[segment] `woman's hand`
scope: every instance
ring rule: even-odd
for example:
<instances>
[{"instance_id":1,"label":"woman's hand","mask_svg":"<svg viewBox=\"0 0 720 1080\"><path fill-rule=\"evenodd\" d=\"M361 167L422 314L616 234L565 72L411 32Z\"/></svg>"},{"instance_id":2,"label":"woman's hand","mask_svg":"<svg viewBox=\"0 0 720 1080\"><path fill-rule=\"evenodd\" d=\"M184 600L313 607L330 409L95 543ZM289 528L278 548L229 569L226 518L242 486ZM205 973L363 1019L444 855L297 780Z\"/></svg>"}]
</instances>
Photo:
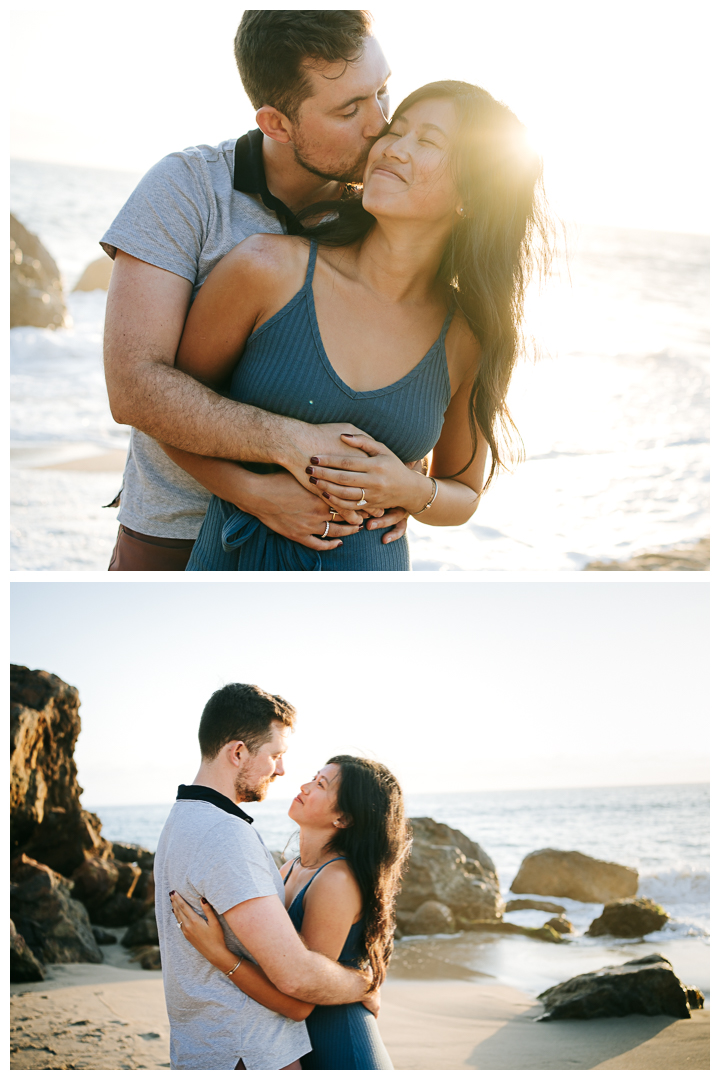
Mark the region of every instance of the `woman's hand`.
<instances>
[{"instance_id":1,"label":"woman's hand","mask_svg":"<svg viewBox=\"0 0 720 1080\"><path fill-rule=\"evenodd\" d=\"M377 1021L377 1019L379 1014L381 1001L380 1000L380 990L379 988L369 993L365 997L361 999L361 1004L370 1011Z\"/></svg>"},{"instance_id":2,"label":"woman's hand","mask_svg":"<svg viewBox=\"0 0 720 1080\"><path fill-rule=\"evenodd\" d=\"M195 911L177 892L173 891L170 895L173 912L187 941L212 964L222 970L229 970L238 958L226 945L223 929L213 909L206 900L202 899L204 918Z\"/></svg>"},{"instance_id":3,"label":"woman's hand","mask_svg":"<svg viewBox=\"0 0 720 1080\"><path fill-rule=\"evenodd\" d=\"M344 434L340 437L349 446L364 451L365 457L334 455L318 455L311 458L311 465L306 468L310 481L326 501L343 509L354 509L363 497L373 507L403 507L409 513L420 511L433 493L434 486L424 474L407 466L384 445L364 435Z\"/></svg>"}]
</instances>

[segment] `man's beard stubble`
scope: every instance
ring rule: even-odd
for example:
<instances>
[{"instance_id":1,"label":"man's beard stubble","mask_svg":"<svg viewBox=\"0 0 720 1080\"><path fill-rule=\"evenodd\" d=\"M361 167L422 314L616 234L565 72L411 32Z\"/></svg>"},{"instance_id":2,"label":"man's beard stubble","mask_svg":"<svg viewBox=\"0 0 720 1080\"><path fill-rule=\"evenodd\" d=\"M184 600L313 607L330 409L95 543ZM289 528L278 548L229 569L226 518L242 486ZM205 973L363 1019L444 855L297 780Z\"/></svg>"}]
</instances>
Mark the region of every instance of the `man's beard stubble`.
<instances>
[{"instance_id":1,"label":"man's beard stubble","mask_svg":"<svg viewBox=\"0 0 720 1080\"><path fill-rule=\"evenodd\" d=\"M254 786L248 785L244 775L241 774L235 778L235 791L238 802L243 803L262 801L266 796L270 785L274 779L274 776L257 782Z\"/></svg>"},{"instance_id":2,"label":"man's beard stubble","mask_svg":"<svg viewBox=\"0 0 720 1080\"><path fill-rule=\"evenodd\" d=\"M360 157L352 167L338 172L329 173L315 167L303 156L302 151L296 144L293 148L295 160L300 166L310 173L324 180L345 184L352 183L359 183L362 179L366 162L372 143L370 143L364 156Z\"/></svg>"}]
</instances>

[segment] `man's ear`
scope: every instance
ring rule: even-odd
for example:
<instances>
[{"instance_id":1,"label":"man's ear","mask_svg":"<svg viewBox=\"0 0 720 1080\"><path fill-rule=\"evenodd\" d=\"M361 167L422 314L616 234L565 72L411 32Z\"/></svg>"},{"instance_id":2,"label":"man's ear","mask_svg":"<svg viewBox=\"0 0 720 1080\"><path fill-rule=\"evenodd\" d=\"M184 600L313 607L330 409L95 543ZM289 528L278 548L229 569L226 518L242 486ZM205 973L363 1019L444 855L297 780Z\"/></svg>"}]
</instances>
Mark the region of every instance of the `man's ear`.
<instances>
[{"instance_id":1,"label":"man's ear","mask_svg":"<svg viewBox=\"0 0 720 1080\"><path fill-rule=\"evenodd\" d=\"M226 744L223 750L227 757L228 762L235 767L240 765L248 754L248 750L244 742L238 740Z\"/></svg>"},{"instance_id":2,"label":"man's ear","mask_svg":"<svg viewBox=\"0 0 720 1080\"><path fill-rule=\"evenodd\" d=\"M276 108L269 106L262 106L256 114L256 122L263 133L276 142L287 144L292 142L292 126L290 120Z\"/></svg>"}]
</instances>

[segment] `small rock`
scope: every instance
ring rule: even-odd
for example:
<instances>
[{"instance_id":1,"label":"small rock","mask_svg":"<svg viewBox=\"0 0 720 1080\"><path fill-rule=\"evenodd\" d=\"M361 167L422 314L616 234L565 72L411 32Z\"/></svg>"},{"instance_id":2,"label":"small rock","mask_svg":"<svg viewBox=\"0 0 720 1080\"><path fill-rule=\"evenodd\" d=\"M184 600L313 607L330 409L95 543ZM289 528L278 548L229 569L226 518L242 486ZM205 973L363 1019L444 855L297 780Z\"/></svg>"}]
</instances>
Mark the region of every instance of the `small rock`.
<instances>
[{"instance_id":1,"label":"small rock","mask_svg":"<svg viewBox=\"0 0 720 1080\"><path fill-rule=\"evenodd\" d=\"M460 917L456 919L458 929L479 932L485 932L505 934L517 934L554 943L562 942L562 938L557 931L546 925L542 927L525 927L502 920L467 920Z\"/></svg>"},{"instance_id":2,"label":"small rock","mask_svg":"<svg viewBox=\"0 0 720 1080\"><path fill-rule=\"evenodd\" d=\"M650 1015L664 1015L680 1018L690 1018L691 1003L703 998L696 987L688 988L676 976L669 961L659 954L652 954L642 959L584 974L550 988L538 996L547 1010L540 1020L587 1019L635 1014Z\"/></svg>"},{"instance_id":3,"label":"small rock","mask_svg":"<svg viewBox=\"0 0 720 1080\"><path fill-rule=\"evenodd\" d=\"M112 852L113 858L119 862L126 863L136 863L142 868L152 869L152 865L154 858L154 854L147 849L138 845L114 841L112 844ZM150 859L150 865L146 867L142 864L148 862Z\"/></svg>"},{"instance_id":4,"label":"small rock","mask_svg":"<svg viewBox=\"0 0 720 1080\"><path fill-rule=\"evenodd\" d=\"M11 982L43 981L45 977L45 970L43 966L25 941L22 935L18 933L12 919L10 925L10 976Z\"/></svg>"},{"instance_id":5,"label":"small rock","mask_svg":"<svg viewBox=\"0 0 720 1080\"><path fill-rule=\"evenodd\" d=\"M617 937L636 938L663 928L668 921L669 916L660 905L645 897L625 899L606 904L601 915L593 921L586 932L588 936L611 935Z\"/></svg>"},{"instance_id":6,"label":"small rock","mask_svg":"<svg viewBox=\"0 0 720 1080\"><path fill-rule=\"evenodd\" d=\"M87 265L81 276L72 291L92 291L98 289L108 291L114 261L108 255L103 255Z\"/></svg>"},{"instance_id":7,"label":"small rock","mask_svg":"<svg viewBox=\"0 0 720 1080\"><path fill-rule=\"evenodd\" d=\"M505 912L511 912L521 910L536 910L550 912L560 914L564 914L566 910L564 906L547 901L518 899L514 899L507 902L505 906Z\"/></svg>"},{"instance_id":8,"label":"small rock","mask_svg":"<svg viewBox=\"0 0 720 1080\"><path fill-rule=\"evenodd\" d=\"M28 230L11 213L10 220L10 326L31 326L54 329L65 326L69 322L64 301L61 278L57 265L38 237Z\"/></svg>"},{"instance_id":9,"label":"small rock","mask_svg":"<svg viewBox=\"0 0 720 1080\"><path fill-rule=\"evenodd\" d=\"M100 945L111 945L117 943L117 937L103 928L95 926L92 926L92 932L96 942Z\"/></svg>"},{"instance_id":10,"label":"small rock","mask_svg":"<svg viewBox=\"0 0 720 1080\"><path fill-rule=\"evenodd\" d=\"M129 947L149 945L157 945L159 940L154 908L142 918L134 923L128 928L121 941L122 946Z\"/></svg>"},{"instance_id":11,"label":"small rock","mask_svg":"<svg viewBox=\"0 0 720 1080\"><path fill-rule=\"evenodd\" d=\"M161 970L161 961L160 950L158 946L142 946L132 949L133 961L139 962L142 968L146 970Z\"/></svg>"},{"instance_id":12,"label":"small rock","mask_svg":"<svg viewBox=\"0 0 720 1080\"><path fill-rule=\"evenodd\" d=\"M526 856L510 888L511 892L564 897L587 903L606 903L612 900L635 896L638 884L638 871L631 868L597 859L576 851L564 851L552 849L542 849Z\"/></svg>"},{"instance_id":13,"label":"small rock","mask_svg":"<svg viewBox=\"0 0 720 1080\"><path fill-rule=\"evenodd\" d=\"M433 901L426 901L413 914L403 913L402 923L403 933L410 935L428 935L444 933L454 933L456 928L455 920L451 909L446 905Z\"/></svg>"},{"instance_id":14,"label":"small rock","mask_svg":"<svg viewBox=\"0 0 720 1080\"><path fill-rule=\"evenodd\" d=\"M114 861L94 857L86 855L84 861L73 873L71 879L74 883L73 894L74 898L82 902L91 909L100 905L114 893L119 877L119 873Z\"/></svg>"},{"instance_id":15,"label":"small rock","mask_svg":"<svg viewBox=\"0 0 720 1080\"><path fill-rule=\"evenodd\" d=\"M554 930L561 935L574 933L574 928L571 922L564 916L555 916L546 922L544 925Z\"/></svg>"},{"instance_id":16,"label":"small rock","mask_svg":"<svg viewBox=\"0 0 720 1080\"><path fill-rule=\"evenodd\" d=\"M115 892L110 898L97 908L93 909L92 915L94 924L99 926L112 928L127 927L142 917L146 910L146 905L134 897L128 897Z\"/></svg>"}]
</instances>

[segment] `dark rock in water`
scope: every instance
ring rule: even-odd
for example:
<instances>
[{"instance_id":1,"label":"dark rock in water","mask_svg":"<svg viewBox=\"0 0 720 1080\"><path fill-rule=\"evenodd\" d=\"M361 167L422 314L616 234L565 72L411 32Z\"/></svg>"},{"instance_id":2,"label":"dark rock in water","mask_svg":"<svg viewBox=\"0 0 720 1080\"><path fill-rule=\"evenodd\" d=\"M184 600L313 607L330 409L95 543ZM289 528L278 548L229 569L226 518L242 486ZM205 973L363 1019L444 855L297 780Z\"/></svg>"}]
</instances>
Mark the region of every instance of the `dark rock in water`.
<instances>
[{"instance_id":1,"label":"dark rock in water","mask_svg":"<svg viewBox=\"0 0 720 1080\"><path fill-rule=\"evenodd\" d=\"M159 941L158 936L158 931L154 909L148 912L139 920L134 923L129 927L121 940L121 944L126 947L130 947L144 945L157 945Z\"/></svg>"},{"instance_id":2,"label":"dark rock in water","mask_svg":"<svg viewBox=\"0 0 720 1080\"><path fill-rule=\"evenodd\" d=\"M129 897L115 893L98 908L92 907L91 912L92 920L95 925L108 928L127 927L142 917L146 910L146 905L134 897Z\"/></svg>"},{"instance_id":3,"label":"dark rock in water","mask_svg":"<svg viewBox=\"0 0 720 1080\"><path fill-rule=\"evenodd\" d=\"M95 815L83 810L80 803L81 788L77 782L77 772L73 754L80 727L78 691L52 674L11 664L11 858L24 853L68 878L85 860L86 856L102 859L111 856L111 845L101 837L101 823Z\"/></svg>"},{"instance_id":4,"label":"dark rock in water","mask_svg":"<svg viewBox=\"0 0 720 1080\"><path fill-rule=\"evenodd\" d=\"M620 900L606 904L601 915L593 921L586 932L588 936L612 935L617 937L636 938L660 929L668 922L669 917L662 907L645 897Z\"/></svg>"},{"instance_id":5,"label":"dark rock in water","mask_svg":"<svg viewBox=\"0 0 720 1080\"><path fill-rule=\"evenodd\" d=\"M114 861L87 856L83 862L72 874L74 898L81 901L88 908L98 907L115 892L119 877L119 872Z\"/></svg>"},{"instance_id":6,"label":"dark rock in water","mask_svg":"<svg viewBox=\"0 0 720 1080\"><path fill-rule=\"evenodd\" d=\"M133 863L124 863L113 860L113 863L118 873L118 877L115 891L125 896L131 897L135 895L136 888L142 877L143 873L149 873L141 870L140 867ZM144 898L138 895L139 900Z\"/></svg>"},{"instance_id":7,"label":"dark rock in water","mask_svg":"<svg viewBox=\"0 0 720 1080\"><path fill-rule=\"evenodd\" d=\"M44 963L84 962L101 963L103 958L94 938L86 909L81 903L70 896L72 884L51 869L23 855L11 864L11 915L19 932Z\"/></svg>"},{"instance_id":8,"label":"dark rock in water","mask_svg":"<svg viewBox=\"0 0 720 1080\"><path fill-rule=\"evenodd\" d=\"M159 946L140 946L132 950L133 955L132 959L139 962L144 970L161 970L161 958Z\"/></svg>"},{"instance_id":9,"label":"dark rock in water","mask_svg":"<svg viewBox=\"0 0 720 1080\"><path fill-rule=\"evenodd\" d=\"M510 888L512 892L565 897L588 903L606 903L612 900L635 896L637 891L638 872L631 868L593 858L576 851L563 851L552 849L542 849L526 856Z\"/></svg>"},{"instance_id":10,"label":"dark rock in water","mask_svg":"<svg viewBox=\"0 0 720 1080\"><path fill-rule=\"evenodd\" d=\"M694 987L688 988L676 976L669 961L659 954L652 954L641 959L578 976L548 989L538 996L547 1009L540 1020L583 1019L624 1016L632 1014L672 1016L678 1018L689 1018L691 1007L702 1007L702 994Z\"/></svg>"},{"instance_id":11,"label":"dark rock in water","mask_svg":"<svg viewBox=\"0 0 720 1080\"><path fill-rule=\"evenodd\" d=\"M507 934L517 934L550 942L557 943L562 941L560 934L546 924L542 927L524 927L517 924L492 920L469 920L458 917L457 922L458 929L471 931Z\"/></svg>"},{"instance_id":12,"label":"dark rock in water","mask_svg":"<svg viewBox=\"0 0 720 1080\"><path fill-rule=\"evenodd\" d=\"M506 902L505 909L505 913L521 910L536 910L560 914L564 914L566 910L564 906L547 901L518 899L514 899Z\"/></svg>"},{"instance_id":13,"label":"dark rock in water","mask_svg":"<svg viewBox=\"0 0 720 1080\"><path fill-rule=\"evenodd\" d=\"M55 262L38 238L28 230L11 213L10 218L10 304L11 326L31 326L54 329L66 325L68 320L64 301L60 272Z\"/></svg>"},{"instance_id":14,"label":"dark rock in water","mask_svg":"<svg viewBox=\"0 0 720 1080\"><path fill-rule=\"evenodd\" d=\"M10 976L11 982L24 982L43 981L45 977L45 970L43 966L25 941L22 935L18 933L12 920L10 920Z\"/></svg>"},{"instance_id":15,"label":"dark rock in water","mask_svg":"<svg viewBox=\"0 0 720 1080\"><path fill-rule=\"evenodd\" d=\"M141 870L152 870L154 862L154 853L140 846L121 842L112 842L112 853L114 858L119 862L131 864L132 863L137 863Z\"/></svg>"},{"instance_id":16,"label":"dark rock in water","mask_svg":"<svg viewBox=\"0 0 720 1080\"><path fill-rule=\"evenodd\" d=\"M396 915L398 927L403 935L428 935L444 933L454 933L456 929L455 919L451 910L448 906L434 901L426 901L413 913L399 911Z\"/></svg>"},{"instance_id":17,"label":"dark rock in water","mask_svg":"<svg viewBox=\"0 0 720 1080\"><path fill-rule=\"evenodd\" d=\"M100 945L111 945L117 943L117 937L101 927L92 926L92 932L96 942Z\"/></svg>"},{"instance_id":18,"label":"dark rock in water","mask_svg":"<svg viewBox=\"0 0 720 1080\"><path fill-rule=\"evenodd\" d=\"M455 917L460 916L467 919L500 919L503 907L495 866L482 848L459 831L429 818L412 818L411 822L413 833L412 851L407 869L403 877L398 906L402 911L413 912L428 900L448 906Z\"/></svg>"},{"instance_id":19,"label":"dark rock in water","mask_svg":"<svg viewBox=\"0 0 720 1080\"><path fill-rule=\"evenodd\" d=\"M544 925L554 930L561 935L566 934L571 934L575 931L571 921L564 916L555 916L547 921Z\"/></svg>"}]
</instances>

